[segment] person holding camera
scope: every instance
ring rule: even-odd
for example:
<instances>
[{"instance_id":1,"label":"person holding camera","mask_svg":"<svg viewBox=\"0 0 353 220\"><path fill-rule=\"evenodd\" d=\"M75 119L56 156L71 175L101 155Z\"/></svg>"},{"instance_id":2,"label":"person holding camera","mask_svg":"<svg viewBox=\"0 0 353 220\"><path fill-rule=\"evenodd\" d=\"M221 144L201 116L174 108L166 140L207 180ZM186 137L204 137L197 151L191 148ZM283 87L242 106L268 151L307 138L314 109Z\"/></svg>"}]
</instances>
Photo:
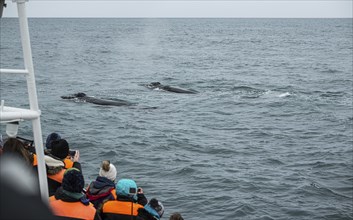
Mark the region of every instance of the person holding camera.
<instances>
[{"instance_id":1,"label":"person holding camera","mask_svg":"<svg viewBox=\"0 0 353 220\"><path fill-rule=\"evenodd\" d=\"M70 154L69 146L68 142L64 139L60 139L52 142L50 154L44 156L47 171L49 196L54 195L56 191L61 185L63 178L64 173L67 168L76 168L82 172L81 165L79 162L79 151L76 151L74 156L71 158L72 163L69 167L65 163L65 161Z\"/></svg>"},{"instance_id":2,"label":"person holding camera","mask_svg":"<svg viewBox=\"0 0 353 220\"><path fill-rule=\"evenodd\" d=\"M46 145L46 149L44 149L44 153L47 155L50 155L51 153L52 147L52 143L62 139L60 135L57 133L54 132L50 134L47 137L45 147ZM73 166L74 160L73 160L77 152L76 150L69 150L69 155L67 155L65 159L63 159L64 164L66 169L74 167Z\"/></svg>"},{"instance_id":3,"label":"person holding camera","mask_svg":"<svg viewBox=\"0 0 353 220\"><path fill-rule=\"evenodd\" d=\"M120 179L116 185L116 196L117 196L116 200L110 200L105 202L102 207L100 211L102 220L107 220L136 219L138 212L137 210L144 207L147 203L147 199L144 195L142 188L138 188L134 180L128 179Z\"/></svg>"}]
</instances>

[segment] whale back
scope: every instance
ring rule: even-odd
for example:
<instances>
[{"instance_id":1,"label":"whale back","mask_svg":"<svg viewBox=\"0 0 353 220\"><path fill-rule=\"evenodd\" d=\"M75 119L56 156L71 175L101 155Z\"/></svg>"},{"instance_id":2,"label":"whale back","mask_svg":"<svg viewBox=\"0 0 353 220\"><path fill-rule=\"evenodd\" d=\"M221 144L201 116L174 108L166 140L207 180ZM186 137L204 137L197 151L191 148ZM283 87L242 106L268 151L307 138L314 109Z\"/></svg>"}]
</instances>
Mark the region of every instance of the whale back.
<instances>
[{"instance_id":1,"label":"whale back","mask_svg":"<svg viewBox=\"0 0 353 220\"><path fill-rule=\"evenodd\" d=\"M78 93L77 94L76 92L75 97L80 98L88 96L84 93L82 92L81 92Z\"/></svg>"}]
</instances>

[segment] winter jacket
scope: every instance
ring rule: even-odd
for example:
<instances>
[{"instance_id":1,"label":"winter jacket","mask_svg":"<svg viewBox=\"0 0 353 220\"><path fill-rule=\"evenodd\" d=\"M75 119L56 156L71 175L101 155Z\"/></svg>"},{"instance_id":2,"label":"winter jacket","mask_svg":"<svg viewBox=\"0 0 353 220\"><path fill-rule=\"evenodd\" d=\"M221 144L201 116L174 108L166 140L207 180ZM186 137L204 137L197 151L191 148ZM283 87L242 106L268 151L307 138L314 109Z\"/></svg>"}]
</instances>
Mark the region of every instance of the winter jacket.
<instances>
[{"instance_id":1,"label":"winter jacket","mask_svg":"<svg viewBox=\"0 0 353 220\"><path fill-rule=\"evenodd\" d=\"M144 208L140 208L139 210L138 208L138 214L136 220L159 220L159 218L158 218L155 216L154 216L146 210Z\"/></svg>"},{"instance_id":2,"label":"winter jacket","mask_svg":"<svg viewBox=\"0 0 353 220\"><path fill-rule=\"evenodd\" d=\"M98 176L95 181L91 182L87 189L86 195L92 204L93 203L96 209L99 209L101 205L104 201L111 200L116 200L115 184L114 182L105 177Z\"/></svg>"}]
</instances>

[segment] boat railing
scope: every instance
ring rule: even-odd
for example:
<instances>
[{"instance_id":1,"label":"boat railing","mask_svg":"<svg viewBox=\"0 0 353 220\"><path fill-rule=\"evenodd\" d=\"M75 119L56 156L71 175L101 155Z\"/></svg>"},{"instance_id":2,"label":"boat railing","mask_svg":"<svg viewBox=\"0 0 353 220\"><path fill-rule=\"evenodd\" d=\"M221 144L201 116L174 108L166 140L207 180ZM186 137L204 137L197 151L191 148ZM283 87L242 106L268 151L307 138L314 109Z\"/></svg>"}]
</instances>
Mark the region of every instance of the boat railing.
<instances>
[{"instance_id":1,"label":"boat railing","mask_svg":"<svg viewBox=\"0 0 353 220\"><path fill-rule=\"evenodd\" d=\"M38 163L38 172L39 184L42 200L47 203L48 201L48 191L47 178L44 159L44 152L40 119L41 112L38 105L37 93L35 79L29 33L28 22L26 11L26 2L29 0L14 0L12 2L17 4L17 8L19 21L21 41L24 61L24 69L0 69L0 73L14 75L20 74L26 77L29 102L29 109L18 108L14 107L5 106L5 101L1 99L0 118L1 123L8 123L17 122L25 120L31 120L32 122L33 137Z\"/></svg>"}]
</instances>

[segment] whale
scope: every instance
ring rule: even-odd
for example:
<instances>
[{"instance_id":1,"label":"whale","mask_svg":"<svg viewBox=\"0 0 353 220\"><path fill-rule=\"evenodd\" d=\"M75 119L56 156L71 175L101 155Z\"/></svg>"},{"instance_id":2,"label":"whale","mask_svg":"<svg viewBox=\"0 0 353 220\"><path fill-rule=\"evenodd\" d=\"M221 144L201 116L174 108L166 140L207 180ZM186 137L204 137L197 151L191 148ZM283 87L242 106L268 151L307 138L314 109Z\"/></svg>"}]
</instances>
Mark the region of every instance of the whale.
<instances>
[{"instance_id":1,"label":"whale","mask_svg":"<svg viewBox=\"0 0 353 220\"><path fill-rule=\"evenodd\" d=\"M159 82L154 82L150 83L145 85L145 86L150 89L158 89L170 92L177 93L195 94L199 92L196 91L191 89L185 89L174 87L167 85L163 85Z\"/></svg>"},{"instance_id":2,"label":"whale","mask_svg":"<svg viewBox=\"0 0 353 220\"><path fill-rule=\"evenodd\" d=\"M61 96L62 99L79 100L77 101L87 102L99 105L116 106L130 106L135 104L133 103L125 100L117 99L106 99L96 98L92 96L88 96L84 93L82 92L80 92L75 94L67 96Z\"/></svg>"}]
</instances>

